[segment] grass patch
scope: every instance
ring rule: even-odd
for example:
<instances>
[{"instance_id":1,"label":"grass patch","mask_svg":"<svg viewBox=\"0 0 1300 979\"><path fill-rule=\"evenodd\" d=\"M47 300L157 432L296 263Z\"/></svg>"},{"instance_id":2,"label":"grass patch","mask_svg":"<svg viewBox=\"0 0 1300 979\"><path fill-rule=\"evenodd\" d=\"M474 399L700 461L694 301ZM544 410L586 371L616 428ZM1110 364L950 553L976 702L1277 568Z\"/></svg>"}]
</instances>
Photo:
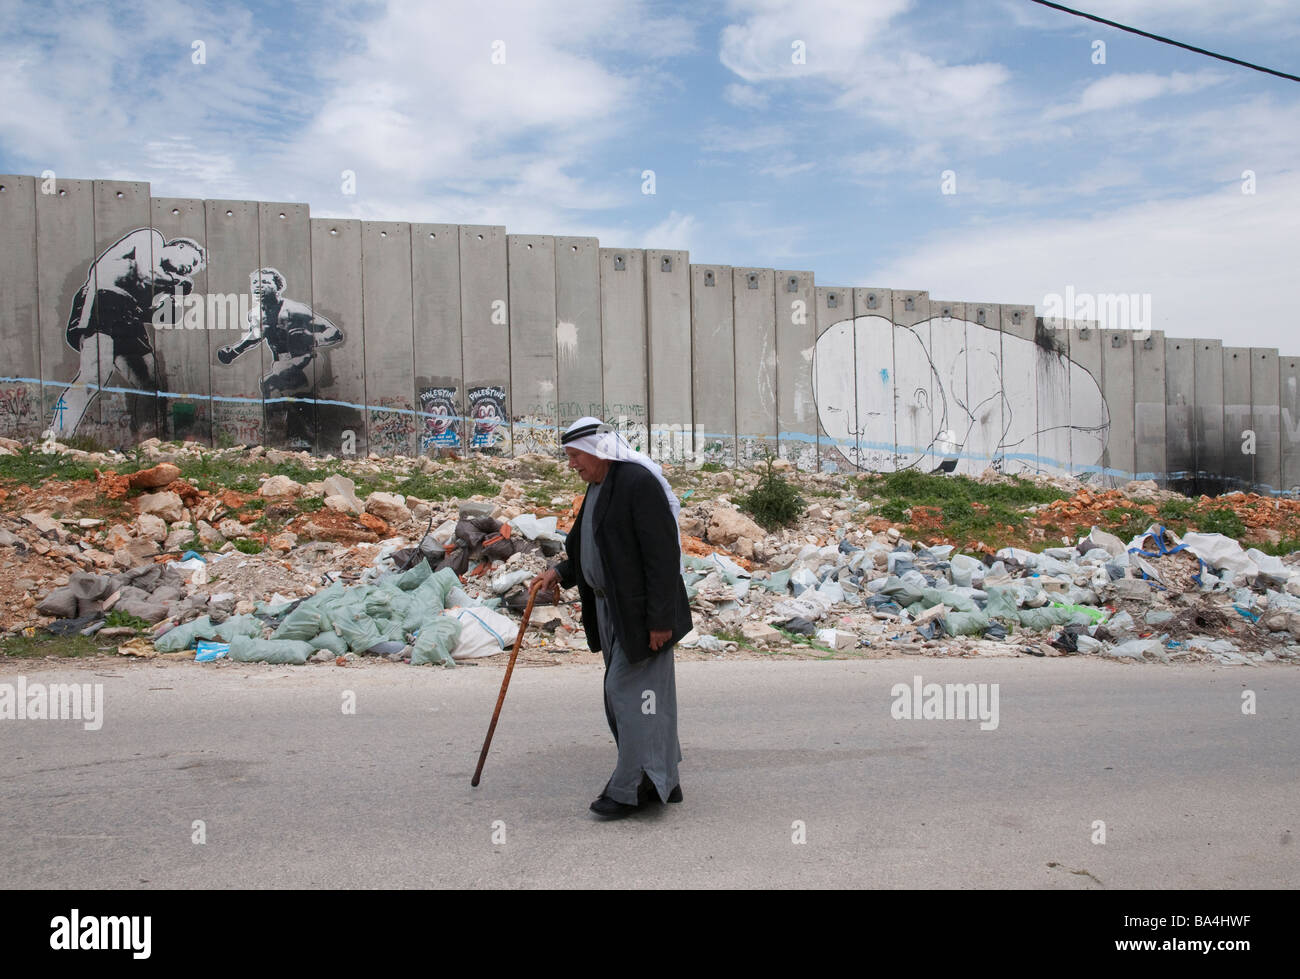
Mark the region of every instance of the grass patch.
<instances>
[{"instance_id":1,"label":"grass patch","mask_svg":"<svg viewBox=\"0 0 1300 979\"><path fill-rule=\"evenodd\" d=\"M117 628L124 627L134 629L138 632L150 629L149 623L143 619L115 609L109 612L106 617L105 628Z\"/></svg>"},{"instance_id":2,"label":"grass patch","mask_svg":"<svg viewBox=\"0 0 1300 979\"><path fill-rule=\"evenodd\" d=\"M1268 542L1256 543L1255 547L1262 552L1274 556L1284 556L1300 549L1300 538L1292 537L1283 539L1275 544Z\"/></svg>"},{"instance_id":3,"label":"grass patch","mask_svg":"<svg viewBox=\"0 0 1300 979\"><path fill-rule=\"evenodd\" d=\"M0 639L0 655L15 658L39 658L50 656L73 658L99 655L113 651L116 647L112 645L104 645L93 637L87 637L79 635L59 636L45 635L33 637L19 636Z\"/></svg>"},{"instance_id":4,"label":"grass patch","mask_svg":"<svg viewBox=\"0 0 1300 979\"><path fill-rule=\"evenodd\" d=\"M0 456L0 483L17 483L35 487L47 482L58 480L90 480L94 478L94 468L80 460L56 453L48 455L29 446L25 446L15 454Z\"/></svg>"},{"instance_id":5,"label":"grass patch","mask_svg":"<svg viewBox=\"0 0 1300 979\"><path fill-rule=\"evenodd\" d=\"M1103 520L1102 528L1124 541L1130 540L1147 529L1154 522L1150 515L1140 510L1124 507L1115 507L1104 512L1102 516Z\"/></svg>"},{"instance_id":6,"label":"grass patch","mask_svg":"<svg viewBox=\"0 0 1300 979\"><path fill-rule=\"evenodd\" d=\"M312 513L321 510L324 506L324 496L301 498L298 501L298 511L305 513Z\"/></svg>"},{"instance_id":7,"label":"grass patch","mask_svg":"<svg viewBox=\"0 0 1300 979\"><path fill-rule=\"evenodd\" d=\"M1016 478L1004 483L984 484L963 475L930 474L906 470L897 472L876 474L854 481L858 495L873 502L873 514L895 523L909 522L909 512L915 507L933 508L942 516L943 532L954 539L982 539L990 546L1001 546L1012 541L1027 519L1026 508L1066 498L1067 494L1051 488L1037 486L1027 480Z\"/></svg>"},{"instance_id":8,"label":"grass patch","mask_svg":"<svg viewBox=\"0 0 1300 979\"><path fill-rule=\"evenodd\" d=\"M462 479L450 479L445 476L422 473L415 473L397 483L394 492L427 500L463 499L476 494L491 496L500 493L502 486L478 472Z\"/></svg>"},{"instance_id":9,"label":"grass patch","mask_svg":"<svg viewBox=\"0 0 1300 979\"><path fill-rule=\"evenodd\" d=\"M1204 533L1216 533L1239 540L1246 536L1246 528L1242 520L1231 508L1219 507L1197 516L1194 522L1198 530Z\"/></svg>"},{"instance_id":10,"label":"grass patch","mask_svg":"<svg viewBox=\"0 0 1300 979\"><path fill-rule=\"evenodd\" d=\"M236 550L242 553L252 555L261 553L264 549L264 545L259 541L248 539L240 539L233 542Z\"/></svg>"}]
</instances>

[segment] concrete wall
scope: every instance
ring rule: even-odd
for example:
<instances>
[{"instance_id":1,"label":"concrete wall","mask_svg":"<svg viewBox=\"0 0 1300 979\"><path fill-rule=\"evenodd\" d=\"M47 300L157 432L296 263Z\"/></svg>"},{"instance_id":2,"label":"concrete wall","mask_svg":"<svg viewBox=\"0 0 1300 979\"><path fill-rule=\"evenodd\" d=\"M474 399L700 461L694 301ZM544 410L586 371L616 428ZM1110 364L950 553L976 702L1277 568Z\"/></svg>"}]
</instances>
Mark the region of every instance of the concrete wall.
<instances>
[{"instance_id":1,"label":"concrete wall","mask_svg":"<svg viewBox=\"0 0 1300 979\"><path fill-rule=\"evenodd\" d=\"M631 442L668 464L755 464L769 451L804 470L1070 473L1104 486L1145 477L1189 493L1246 489L1300 495L1300 361L1279 351L1040 319L1031 306L933 298L924 290L815 285L813 272L694 264L683 250L601 248L597 239L506 234L506 228L312 218L307 204L152 198L147 183L0 177L0 436L33 438L48 430L122 447L155 435L221 445L256 442L337 455L406 455L443 450L513 453L558 451L558 432L581 416L599 416L621 427Z\"/></svg>"}]
</instances>

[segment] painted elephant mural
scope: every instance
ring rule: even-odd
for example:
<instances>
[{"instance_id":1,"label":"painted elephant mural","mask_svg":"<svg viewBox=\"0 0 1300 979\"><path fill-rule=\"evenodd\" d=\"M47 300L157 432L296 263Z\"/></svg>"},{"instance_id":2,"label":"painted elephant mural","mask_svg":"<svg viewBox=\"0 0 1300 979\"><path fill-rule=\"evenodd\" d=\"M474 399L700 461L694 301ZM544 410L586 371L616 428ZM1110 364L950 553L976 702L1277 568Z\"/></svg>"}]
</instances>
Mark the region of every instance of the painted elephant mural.
<instances>
[{"instance_id":1,"label":"painted elephant mural","mask_svg":"<svg viewBox=\"0 0 1300 979\"><path fill-rule=\"evenodd\" d=\"M875 471L915 469L973 474L992 466L1010 471L1067 472L1101 462L1111 420L1102 392L1093 375L1052 346L956 318L937 318L902 327L881 316L869 315L832 324L817 341L814 352L814 395L822 428L851 467ZM1060 396L1040 405L1034 390L1042 377Z\"/></svg>"}]
</instances>

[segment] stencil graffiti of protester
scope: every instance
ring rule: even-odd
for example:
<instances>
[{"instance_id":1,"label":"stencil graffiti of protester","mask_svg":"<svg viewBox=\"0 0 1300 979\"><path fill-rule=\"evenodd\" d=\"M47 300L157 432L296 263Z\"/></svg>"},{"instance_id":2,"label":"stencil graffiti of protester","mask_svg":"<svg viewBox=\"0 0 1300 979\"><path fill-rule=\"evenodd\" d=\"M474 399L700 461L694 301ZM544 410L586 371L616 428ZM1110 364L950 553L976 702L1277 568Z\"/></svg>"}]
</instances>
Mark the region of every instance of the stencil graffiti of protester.
<instances>
[{"instance_id":1,"label":"stencil graffiti of protester","mask_svg":"<svg viewBox=\"0 0 1300 979\"><path fill-rule=\"evenodd\" d=\"M76 294L66 328L66 342L80 354L79 371L55 404L50 432L57 438L74 434L99 387L107 385L115 370L138 392L156 393L158 389L154 352L147 329L155 307L172 302L177 291L187 295L193 288L192 276L204 268L207 259L201 245L188 238L165 239L156 229L142 228L129 233L103 251L88 269L87 279Z\"/></svg>"},{"instance_id":2,"label":"stencil graffiti of protester","mask_svg":"<svg viewBox=\"0 0 1300 979\"><path fill-rule=\"evenodd\" d=\"M343 331L325 317L315 314L307 304L282 297L288 282L276 268L261 268L250 275L250 288L259 305L248 313L248 330L237 343L218 348L217 357L221 364L228 365L241 355L264 341L275 359L270 371L261 378L260 386L263 399L314 393L314 383L307 375L306 368L314 359L318 348L336 345L346 339ZM296 433L299 442L307 446L312 441L306 420L296 412L289 415L301 430Z\"/></svg>"}]
</instances>

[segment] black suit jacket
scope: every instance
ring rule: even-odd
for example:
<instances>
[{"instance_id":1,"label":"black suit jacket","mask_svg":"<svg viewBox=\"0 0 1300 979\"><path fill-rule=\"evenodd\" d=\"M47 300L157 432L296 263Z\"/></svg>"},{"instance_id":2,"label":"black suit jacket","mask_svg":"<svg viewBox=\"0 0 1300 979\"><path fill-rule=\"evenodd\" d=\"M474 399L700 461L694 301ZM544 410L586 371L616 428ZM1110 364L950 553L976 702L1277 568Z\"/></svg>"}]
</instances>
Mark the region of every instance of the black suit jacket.
<instances>
[{"instance_id":1,"label":"black suit jacket","mask_svg":"<svg viewBox=\"0 0 1300 979\"><path fill-rule=\"evenodd\" d=\"M615 615L614 631L630 662L636 663L663 652L683 638L693 627L685 586L681 576L678 527L660 484L651 472L636 463L612 461L599 493L593 517L593 531L602 558L606 594ZM564 587L579 587L583 622L589 646L594 651L601 651L594 590L581 574L581 529L588 497L584 497L582 508L566 540L567 559L555 566ZM649 631L671 630L671 640L657 651L649 649Z\"/></svg>"}]
</instances>

